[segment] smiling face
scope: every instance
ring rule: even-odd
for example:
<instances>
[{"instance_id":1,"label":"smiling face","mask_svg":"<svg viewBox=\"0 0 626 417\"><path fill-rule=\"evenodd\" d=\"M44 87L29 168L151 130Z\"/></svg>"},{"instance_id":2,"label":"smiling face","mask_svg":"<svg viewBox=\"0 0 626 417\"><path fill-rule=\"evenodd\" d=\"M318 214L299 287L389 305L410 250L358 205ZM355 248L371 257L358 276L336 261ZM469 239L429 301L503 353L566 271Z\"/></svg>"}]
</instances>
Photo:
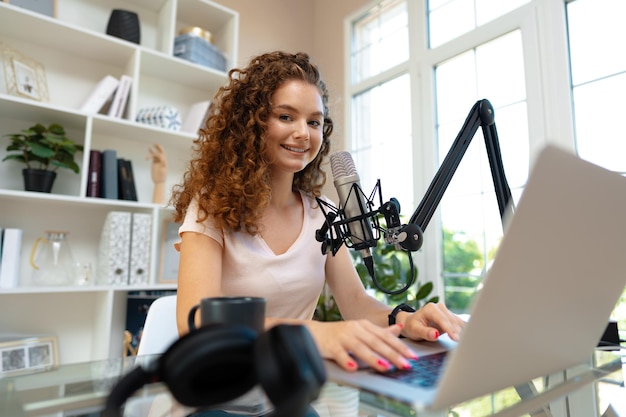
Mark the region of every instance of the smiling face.
<instances>
[{"instance_id":1,"label":"smiling face","mask_svg":"<svg viewBox=\"0 0 626 417\"><path fill-rule=\"evenodd\" d=\"M321 146L324 120L323 113L324 108L319 90L316 86L300 80L290 80L281 85L273 94L271 100L272 109L267 124L267 131L266 142L267 156L275 171L285 171L293 174L302 170L317 156Z\"/></svg>"}]
</instances>

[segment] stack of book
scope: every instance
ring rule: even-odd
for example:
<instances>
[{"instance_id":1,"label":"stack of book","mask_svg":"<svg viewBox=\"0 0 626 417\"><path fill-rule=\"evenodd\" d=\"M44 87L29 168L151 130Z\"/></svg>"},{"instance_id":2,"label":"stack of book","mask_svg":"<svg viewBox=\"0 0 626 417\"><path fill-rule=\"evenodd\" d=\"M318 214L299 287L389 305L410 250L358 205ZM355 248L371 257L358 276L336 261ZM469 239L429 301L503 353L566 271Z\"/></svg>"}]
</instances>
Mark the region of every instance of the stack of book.
<instances>
[{"instance_id":1,"label":"stack of book","mask_svg":"<svg viewBox=\"0 0 626 417\"><path fill-rule=\"evenodd\" d=\"M130 159L118 158L116 150L112 149L101 150L91 149L90 154L89 170L86 195L89 197L97 197L133 201L138 201L132 163Z\"/></svg>"},{"instance_id":2,"label":"stack of book","mask_svg":"<svg viewBox=\"0 0 626 417\"><path fill-rule=\"evenodd\" d=\"M132 83L132 77L123 74L120 79L107 75L99 82L81 106L81 111L90 114L106 114L112 117L120 118L124 116L129 95Z\"/></svg>"}]
</instances>

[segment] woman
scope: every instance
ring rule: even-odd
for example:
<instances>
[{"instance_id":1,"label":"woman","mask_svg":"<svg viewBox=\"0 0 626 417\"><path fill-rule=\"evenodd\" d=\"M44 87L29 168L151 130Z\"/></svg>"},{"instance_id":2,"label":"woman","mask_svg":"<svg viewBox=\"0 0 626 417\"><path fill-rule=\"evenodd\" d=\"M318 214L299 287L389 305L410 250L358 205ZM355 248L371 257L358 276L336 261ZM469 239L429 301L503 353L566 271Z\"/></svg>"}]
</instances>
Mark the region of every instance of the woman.
<instances>
[{"instance_id":1,"label":"woman","mask_svg":"<svg viewBox=\"0 0 626 417\"><path fill-rule=\"evenodd\" d=\"M177 222L183 222L180 228L177 318L181 334L187 333L187 313L201 298L229 295L259 296L267 299L266 329L280 323L301 324L308 328L322 356L335 361L346 370L354 371L358 368L356 357L381 372L394 367L407 368L415 354L397 338L401 335L412 339L434 341L444 332L457 341L463 322L442 304L431 303L414 313L401 311L395 316L396 324L389 326L388 317L393 309L366 294L345 244L335 256L322 254L314 233L325 220L316 202L326 178L321 166L330 149L330 138L333 128L328 108L329 94L317 68L304 53L272 52L255 57L246 68L230 70L228 84L217 92L211 114L195 145L195 152L181 185L176 187L173 196ZM328 284L344 320L339 322L322 322L311 320L324 283Z\"/></svg>"}]
</instances>

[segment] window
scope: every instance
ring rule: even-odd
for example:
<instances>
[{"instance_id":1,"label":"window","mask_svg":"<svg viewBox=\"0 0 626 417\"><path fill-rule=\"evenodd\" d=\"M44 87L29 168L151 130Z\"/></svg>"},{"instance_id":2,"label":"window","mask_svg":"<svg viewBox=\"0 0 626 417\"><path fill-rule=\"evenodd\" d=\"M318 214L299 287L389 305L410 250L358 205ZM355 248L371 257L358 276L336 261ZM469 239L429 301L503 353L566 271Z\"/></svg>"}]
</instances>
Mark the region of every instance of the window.
<instances>
[{"instance_id":1,"label":"window","mask_svg":"<svg viewBox=\"0 0 626 417\"><path fill-rule=\"evenodd\" d=\"M380 178L384 202L393 196L401 202L402 216L409 217L423 196L473 105L479 99L488 98L496 110L496 120L507 178L515 195L519 195L528 175L530 152L526 84L524 23L532 13L527 11L505 25L484 29L485 25L525 4L528 0L491 1L483 0L412 2L386 0L378 3L357 15L350 22L351 37L349 97L351 121L350 130L350 149L361 177L361 184L366 190ZM502 236L502 227L482 137L475 137L440 203L440 213L429 222L425 235L423 261L417 265L422 280L435 280L449 307L458 313L466 312ZM463 37L468 35L485 40L470 45ZM428 33L421 33L410 26L430 28ZM453 16L462 16L463 23L454 21ZM435 109L429 120L428 108ZM415 94L419 89L430 94Z\"/></svg>"},{"instance_id":2,"label":"window","mask_svg":"<svg viewBox=\"0 0 626 417\"><path fill-rule=\"evenodd\" d=\"M411 96L411 83L405 65L409 57L407 8L405 2L396 0L381 2L358 18L352 26L352 47L350 63L352 82L356 87L350 97L352 112L352 134L350 149L361 179L361 185L366 194L375 187L376 181L380 178L382 195L385 202L393 196L408 207L413 205L412 167Z\"/></svg>"},{"instance_id":3,"label":"window","mask_svg":"<svg viewBox=\"0 0 626 417\"><path fill-rule=\"evenodd\" d=\"M474 103L486 97L493 105L505 172L515 201L522 192L536 151L549 142L573 149L584 159L626 175L626 142L622 122L626 109L626 55L622 53L626 36L626 2L618 0L387 0L374 3L346 20L351 43L346 114L350 115L349 144L362 177L370 184L380 177L385 197L396 196L402 204L402 215L409 216L420 201ZM435 287L454 311L466 312L498 247L502 229L481 131L479 130L470 145L425 233L424 244L417 262L420 279L436 280ZM626 296L614 312L622 328L626 328ZM584 416L597 410L575 410ZM392 128L398 129L396 134L388 134ZM492 410L502 407L489 403Z\"/></svg>"}]
</instances>

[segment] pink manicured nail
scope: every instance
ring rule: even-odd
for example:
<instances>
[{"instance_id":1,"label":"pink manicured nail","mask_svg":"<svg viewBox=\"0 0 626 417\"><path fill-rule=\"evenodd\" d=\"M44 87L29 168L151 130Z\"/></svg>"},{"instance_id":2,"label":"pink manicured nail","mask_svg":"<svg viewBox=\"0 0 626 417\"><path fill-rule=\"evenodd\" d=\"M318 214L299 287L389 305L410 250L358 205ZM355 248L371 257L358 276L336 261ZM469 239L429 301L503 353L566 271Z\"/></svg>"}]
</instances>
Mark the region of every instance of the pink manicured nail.
<instances>
[{"instance_id":1,"label":"pink manicured nail","mask_svg":"<svg viewBox=\"0 0 626 417\"><path fill-rule=\"evenodd\" d=\"M387 370L391 368L391 366L389 362L383 359L378 359L377 364L385 368Z\"/></svg>"},{"instance_id":2,"label":"pink manicured nail","mask_svg":"<svg viewBox=\"0 0 626 417\"><path fill-rule=\"evenodd\" d=\"M433 334L433 338L436 340L438 339L440 334L439 333L437 330L434 330Z\"/></svg>"},{"instance_id":3,"label":"pink manicured nail","mask_svg":"<svg viewBox=\"0 0 626 417\"><path fill-rule=\"evenodd\" d=\"M355 361L349 360L346 364L349 369L356 369L357 367L357 363Z\"/></svg>"}]
</instances>

